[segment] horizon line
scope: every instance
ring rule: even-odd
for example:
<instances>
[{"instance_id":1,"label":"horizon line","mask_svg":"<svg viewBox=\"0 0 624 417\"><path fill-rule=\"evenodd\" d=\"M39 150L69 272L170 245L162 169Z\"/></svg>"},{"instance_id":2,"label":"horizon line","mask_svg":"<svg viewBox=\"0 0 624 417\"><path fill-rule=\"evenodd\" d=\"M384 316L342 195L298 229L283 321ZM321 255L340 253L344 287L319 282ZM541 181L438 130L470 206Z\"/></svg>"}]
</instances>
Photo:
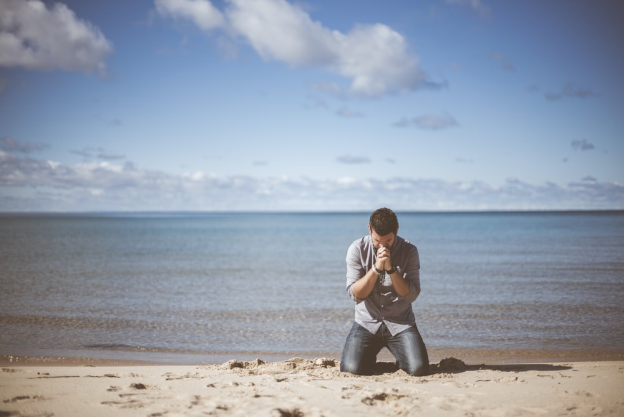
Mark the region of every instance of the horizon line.
<instances>
[{"instance_id":1,"label":"horizon line","mask_svg":"<svg viewBox=\"0 0 624 417\"><path fill-rule=\"evenodd\" d=\"M376 209L370 210L101 210L49 211L0 211L0 216L25 215L76 215L139 214L188 214L192 215L213 214L365 214L370 213ZM501 213L505 214L520 213L616 213L620 212L624 213L624 208L619 209L486 209L480 210L476 209L428 210L392 210L398 214L415 214L419 213L426 214L451 214L455 213L460 214Z\"/></svg>"}]
</instances>

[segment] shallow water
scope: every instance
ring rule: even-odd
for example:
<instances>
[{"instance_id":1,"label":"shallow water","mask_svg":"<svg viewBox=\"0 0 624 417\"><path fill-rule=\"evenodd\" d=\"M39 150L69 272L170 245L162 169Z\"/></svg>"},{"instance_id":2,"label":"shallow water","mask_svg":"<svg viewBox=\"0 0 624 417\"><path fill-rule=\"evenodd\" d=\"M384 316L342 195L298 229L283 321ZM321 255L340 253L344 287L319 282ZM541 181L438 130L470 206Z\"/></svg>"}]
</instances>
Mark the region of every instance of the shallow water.
<instances>
[{"instance_id":1,"label":"shallow water","mask_svg":"<svg viewBox=\"0 0 624 417\"><path fill-rule=\"evenodd\" d=\"M168 362L215 355L339 356L353 317L353 304L345 292L345 254L350 242L367 233L367 213L315 214L241 214L137 213L133 214L47 215L0 215L0 354L74 355L136 359L166 357ZM620 301L624 283L624 212L538 213L399 213L400 235L416 244L420 252L422 293L414 306L419 328L430 352L449 349L554 352L624 353L624 307Z\"/></svg>"}]
</instances>

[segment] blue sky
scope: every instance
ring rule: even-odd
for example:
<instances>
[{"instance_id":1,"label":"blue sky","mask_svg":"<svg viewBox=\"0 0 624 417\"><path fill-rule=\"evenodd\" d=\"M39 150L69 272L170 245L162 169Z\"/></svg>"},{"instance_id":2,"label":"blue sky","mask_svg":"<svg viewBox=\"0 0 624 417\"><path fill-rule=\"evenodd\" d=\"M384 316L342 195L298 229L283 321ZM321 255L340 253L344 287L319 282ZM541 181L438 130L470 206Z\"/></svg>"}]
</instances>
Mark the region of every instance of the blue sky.
<instances>
[{"instance_id":1,"label":"blue sky","mask_svg":"<svg viewBox=\"0 0 624 417\"><path fill-rule=\"evenodd\" d=\"M384 205L399 210L624 209L624 36L622 3L614 0L489 1L485 0L377 1L367 0L315 1L255 0L72 0L57 2L30 0L0 0L0 211L201 210L370 210Z\"/></svg>"}]
</instances>

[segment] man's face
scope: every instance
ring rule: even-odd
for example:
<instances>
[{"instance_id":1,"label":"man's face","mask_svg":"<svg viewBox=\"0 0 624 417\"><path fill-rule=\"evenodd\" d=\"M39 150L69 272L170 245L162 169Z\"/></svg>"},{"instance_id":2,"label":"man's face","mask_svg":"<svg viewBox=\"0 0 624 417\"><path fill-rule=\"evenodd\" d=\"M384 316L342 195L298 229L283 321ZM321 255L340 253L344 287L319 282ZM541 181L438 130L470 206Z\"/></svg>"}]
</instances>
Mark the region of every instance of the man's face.
<instances>
[{"instance_id":1,"label":"man's face","mask_svg":"<svg viewBox=\"0 0 624 417\"><path fill-rule=\"evenodd\" d=\"M378 234L372 229L369 224L369 229L374 247L377 251L380 247L391 248L393 245L395 240L396 234L394 233L390 233L386 235L382 236Z\"/></svg>"}]
</instances>

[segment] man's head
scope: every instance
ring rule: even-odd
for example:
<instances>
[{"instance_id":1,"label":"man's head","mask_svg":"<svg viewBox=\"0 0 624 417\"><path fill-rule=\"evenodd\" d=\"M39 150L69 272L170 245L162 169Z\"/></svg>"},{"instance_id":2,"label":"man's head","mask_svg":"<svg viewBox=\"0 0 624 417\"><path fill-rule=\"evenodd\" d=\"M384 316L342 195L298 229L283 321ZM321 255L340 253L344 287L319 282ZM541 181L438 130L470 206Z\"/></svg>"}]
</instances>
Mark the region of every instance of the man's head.
<instances>
[{"instance_id":1,"label":"man's head","mask_svg":"<svg viewBox=\"0 0 624 417\"><path fill-rule=\"evenodd\" d=\"M380 208L373 212L369 221L369 229L375 248L382 246L385 247L392 247L394 243L394 240L398 232L399 226L397 217L393 211L387 208Z\"/></svg>"}]
</instances>

